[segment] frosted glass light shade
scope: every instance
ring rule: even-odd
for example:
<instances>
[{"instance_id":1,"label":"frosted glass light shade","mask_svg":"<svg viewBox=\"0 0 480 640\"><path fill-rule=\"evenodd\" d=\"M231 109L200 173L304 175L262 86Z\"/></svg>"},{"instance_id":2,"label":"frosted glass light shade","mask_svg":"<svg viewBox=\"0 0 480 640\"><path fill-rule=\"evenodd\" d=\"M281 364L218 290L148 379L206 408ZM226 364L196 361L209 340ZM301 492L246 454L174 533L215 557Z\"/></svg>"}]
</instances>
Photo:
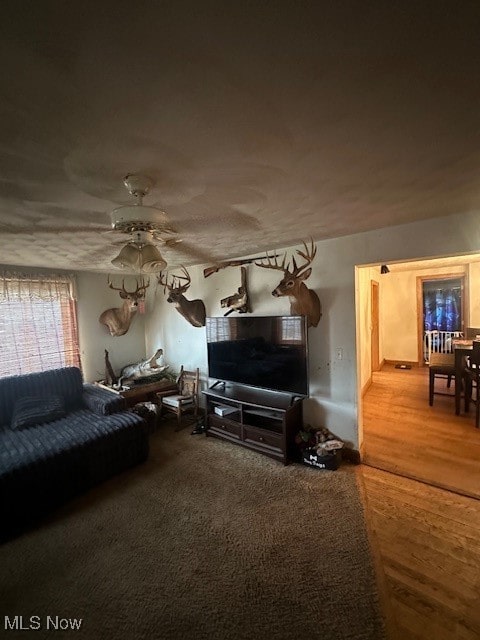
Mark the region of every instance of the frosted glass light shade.
<instances>
[{"instance_id":1,"label":"frosted glass light shade","mask_svg":"<svg viewBox=\"0 0 480 640\"><path fill-rule=\"evenodd\" d=\"M140 249L136 245L132 243L127 243L121 250L118 256L111 261L113 265L119 268L123 268L127 267L135 269L138 269L140 265Z\"/></svg>"},{"instance_id":2,"label":"frosted glass light shade","mask_svg":"<svg viewBox=\"0 0 480 640\"><path fill-rule=\"evenodd\" d=\"M168 265L157 249L153 244L147 244L142 247L141 252L141 270L146 273L151 273L158 272L162 270Z\"/></svg>"},{"instance_id":3,"label":"frosted glass light shade","mask_svg":"<svg viewBox=\"0 0 480 640\"><path fill-rule=\"evenodd\" d=\"M139 272L150 273L158 272L162 270L168 265L154 245L150 244L139 246L134 243L127 243L121 250L118 256L111 261L113 265L119 268L129 268Z\"/></svg>"}]
</instances>

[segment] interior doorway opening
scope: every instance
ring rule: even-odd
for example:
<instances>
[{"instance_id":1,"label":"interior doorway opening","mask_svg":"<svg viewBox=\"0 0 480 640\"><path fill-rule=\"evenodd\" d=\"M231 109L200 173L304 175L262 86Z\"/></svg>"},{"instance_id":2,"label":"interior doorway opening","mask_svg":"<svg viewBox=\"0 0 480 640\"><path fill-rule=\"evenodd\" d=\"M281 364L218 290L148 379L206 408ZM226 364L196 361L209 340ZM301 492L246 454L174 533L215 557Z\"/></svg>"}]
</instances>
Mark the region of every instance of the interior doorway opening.
<instances>
[{"instance_id":1,"label":"interior doorway opening","mask_svg":"<svg viewBox=\"0 0 480 640\"><path fill-rule=\"evenodd\" d=\"M428 369L425 365L424 335L426 331L437 332L435 342L440 350L451 351L451 342L440 338L442 332L461 335L470 326L480 327L480 299L475 294L480 284L480 254L460 256L388 264L388 271L381 272L381 264L356 266L356 308L358 427L361 458L368 465L464 494L480 496L480 471L472 478L473 455L480 459L480 431L474 427L474 416L462 411L460 416L455 415L455 406L451 396L436 398L433 407L429 407L428 384ZM462 452L460 461L456 458L455 468L451 473L445 469L445 460L450 459L452 448ZM376 367L374 317L378 302L378 371Z\"/></svg>"}]
</instances>

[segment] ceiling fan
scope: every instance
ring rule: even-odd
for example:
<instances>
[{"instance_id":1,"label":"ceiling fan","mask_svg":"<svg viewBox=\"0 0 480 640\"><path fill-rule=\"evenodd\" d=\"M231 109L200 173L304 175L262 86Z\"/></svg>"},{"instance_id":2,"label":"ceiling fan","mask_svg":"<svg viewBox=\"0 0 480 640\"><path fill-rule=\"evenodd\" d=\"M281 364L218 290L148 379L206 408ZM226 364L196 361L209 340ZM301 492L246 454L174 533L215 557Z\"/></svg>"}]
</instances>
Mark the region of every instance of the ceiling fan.
<instances>
[{"instance_id":1,"label":"ceiling fan","mask_svg":"<svg viewBox=\"0 0 480 640\"><path fill-rule=\"evenodd\" d=\"M177 234L176 229L170 225L167 214L163 211L155 207L143 204L143 199L155 182L147 176L139 174L128 174L123 180L128 192L138 200L133 205L125 205L114 209L110 214L112 230L130 235L130 239L117 256L111 261L114 266L121 268L131 268L141 273L150 273L162 271L166 267L167 263L154 244L154 240L171 245L177 244L181 240L175 239L164 239L161 234Z\"/></svg>"},{"instance_id":2,"label":"ceiling fan","mask_svg":"<svg viewBox=\"0 0 480 640\"><path fill-rule=\"evenodd\" d=\"M117 207L110 212L110 227L97 225L85 226L67 226L59 228L36 225L27 229L0 223L0 234L50 234L60 235L74 233L112 233L130 237L109 242L109 246L124 245L117 256L110 261L115 267L129 269L139 273L151 273L163 270L168 264L157 248L158 244L171 248L178 246L178 250L190 258L194 258L200 262L211 262L215 260L199 248L178 237L178 231L171 223L165 211L156 206L144 205L143 199L155 184L153 179L143 174L129 173L122 180L129 194L135 198L135 202Z\"/></svg>"},{"instance_id":3,"label":"ceiling fan","mask_svg":"<svg viewBox=\"0 0 480 640\"><path fill-rule=\"evenodd\" d=\"M128 174L123 181L129 193L137 199L136 203L129 205L124 205L114 209L110 214L112 229L124 233L132 234L138 232L153 233L174 234L178 232L171 226L166 213L158 208L153 206L143 205L143 199L148 193L154 184L153 178L139 174Z\"/></svg>"},{"instance_id":4,"label":"ceiling fan","mask_svg":"<svg viewBox=\"0 0 480 640\"><path fill-rule=\"evenodd\" d=\"M74 234L82 234L76 248L87 244L84 252L78 256L81 266L101 263L104 270L110 262L115 266L135 272L152 273L163 269L168 265L158 249L164 247L169 261L177 265L183 262L198 264L216 263L220 259L216 248L212 254L204 247L205 237L227 229L250 232L261 228L257 218L240 210L229 202L225 202L225 213L209 213L211 204L205 194L198 195L181 211L177 204L175 221L171 220L161 206L155 203L152 207L143 203L143 199L151 191L155 181L142 172L132 172L123 177L123 184L134 202L124 202L105 213L105 222L100 218L98 209L82 206L77 209L42 201L23 201L19 220L11 223L12 215L6 207L0 208L0 238L7 235L17 237L21 247L32 246L34 251L37 240L46 241L54 250L55 242L48 240L51 235L58 237L58 245L65 255ZM105 243L99 242L99 236L105 239ZM121 245L119 255L115 245ZM214 203L213 208L218 210L218 204ZM91 234L98 237L90 240Z\"/></svg>"}]
</instances>

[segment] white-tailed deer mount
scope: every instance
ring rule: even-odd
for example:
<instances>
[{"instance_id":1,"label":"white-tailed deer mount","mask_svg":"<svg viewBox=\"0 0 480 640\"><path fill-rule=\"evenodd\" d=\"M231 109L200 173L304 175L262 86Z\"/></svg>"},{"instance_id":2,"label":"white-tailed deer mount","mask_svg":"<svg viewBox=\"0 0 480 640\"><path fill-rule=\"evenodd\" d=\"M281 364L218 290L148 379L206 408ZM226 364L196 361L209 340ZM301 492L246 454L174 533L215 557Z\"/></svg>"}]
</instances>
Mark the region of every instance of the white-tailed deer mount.
<instances>
[{"instance_id":1,"label":"white-tailed deer mount","mask_svg":"<svg viewBox=\"0 0 480 640\"><path fill-rule=\"evenodd\" d=\"M142 280L140 285L137 284L136 290L132 292L126 291L123 279L121 288L113 286L109 276L108 281L108 285L111 289L119 291L119 295L124 301L121 307L108 309L101 314L99 318L99 322L107 326L112 336L120 336L125 334L129 329L132 319L138 308L138 301L144 298L146 289L150 285L148 280L146 285Z\"/></svg>"},{"instance_id":2,"label":"white-tailed deer mount","mask_svg":"<svg viewBox=\"0 0 480 640\"><path fill-rule=\"evenodd\" d=\"M199 299L192 300L188 300L184 295L191 283L191 279L186 268L182 265L183 276L173 275L171 284L168 284L167 278L160 274L158 281L164 288L165 293L167 288L169 292L166 302L173 303L178 312L194 327L198 327L205 326L206 312L205 306L203 301ZM186 280L185 284L180 284L180 280Z\"/></svg>"},{"instance_id":3,"label":"white-tailed deer mount","mask_svg":"<svg viewBox=\"0 0 480 640\"><path fill-rule=\"evenodd\" d=\"M221 307L223 308L228 307L229 309L223 316L228 316L231 312L237 311L240 313L247 313L251 311L250 307L247 287L246 268L242 266L241 269L241 285L238 289L238 292L221 300Z\"/></svg>"},{"instance_id":4,"label":"white-tailed deer mount","mask_svg":"<svg viewBox=\"0 0 480 640\"><path fill-rule=\"evenodd\" d=\"M290 313L293 315L303 315L307 317L307 325L316 327L321 317L321 303L315 291L308 289L304 282L311 274L312 270L309 266L315 257L317 250L312 238L310 249L304 241L305 251L297 250L297 254L305 260L304 264L298 267L294 255L292 259L293 270L290 270L290 262L286 265L286 254L284 254L281 264L278 264L276 256L272 258L269 256L266 263L264 261L254 263L258 266L284 271L284 277L272 292L272 295L276 297L287 296L290 298Z\"/></svg>"}]
</instances>

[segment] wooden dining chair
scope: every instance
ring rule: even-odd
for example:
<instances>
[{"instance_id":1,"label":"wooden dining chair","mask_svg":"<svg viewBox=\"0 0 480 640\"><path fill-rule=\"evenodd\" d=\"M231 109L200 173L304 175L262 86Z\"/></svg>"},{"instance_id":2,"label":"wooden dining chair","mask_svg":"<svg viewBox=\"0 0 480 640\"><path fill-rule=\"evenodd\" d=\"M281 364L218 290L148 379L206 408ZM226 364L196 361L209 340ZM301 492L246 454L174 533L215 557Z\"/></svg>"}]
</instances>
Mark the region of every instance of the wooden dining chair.
<instances>
[{"instance_id":1,"label":"wooden dining chair","mask_svg":"<svg viewBox=\"0 0 480 640\"><path fill-rule=\"evenodd\" d=\"M474 402L476 407L475 420L475 424L476 428L479 428L480 420L480 400L479 396L480 382L480 341L475 341L474 339L472 353L466 358L465 375L465 412L469 413L470 402Z\"/></svg>"},{"instance_id":2,"label":"wooden dining chair","mask_svg":"<svg viewBox=\"0 0 480 640\"><path fill-rule=\"evenodd\" d=\"M433 405L434 395L450 395L454 397L454 393L447 393L443 391L435 391L435 380L439 378L447 380L447 388L451 388L451 381L455 376L455 357L453 353L439 353L433 352L430 354L429 373L429 403L431 407ZM456 385L462 382L456 381Z\"/></svg>"},{"instance_id":3,"label":"wooden dining chair","mask_svg":"<svg viewBox=\"0 0 480 640\"><path fill-rule=\"evenodd\" d=\"M198 412L199 380L199 368L193 371L185 370L182 364L177 381L177 392L166 396L159 398L159 416L162 416L164 412L171 412L177 415L177 425L176 430L179 430L182 424L182 419L185 413L193 413L195 419L197 418Z\"/></svg>"}]
</instances>

